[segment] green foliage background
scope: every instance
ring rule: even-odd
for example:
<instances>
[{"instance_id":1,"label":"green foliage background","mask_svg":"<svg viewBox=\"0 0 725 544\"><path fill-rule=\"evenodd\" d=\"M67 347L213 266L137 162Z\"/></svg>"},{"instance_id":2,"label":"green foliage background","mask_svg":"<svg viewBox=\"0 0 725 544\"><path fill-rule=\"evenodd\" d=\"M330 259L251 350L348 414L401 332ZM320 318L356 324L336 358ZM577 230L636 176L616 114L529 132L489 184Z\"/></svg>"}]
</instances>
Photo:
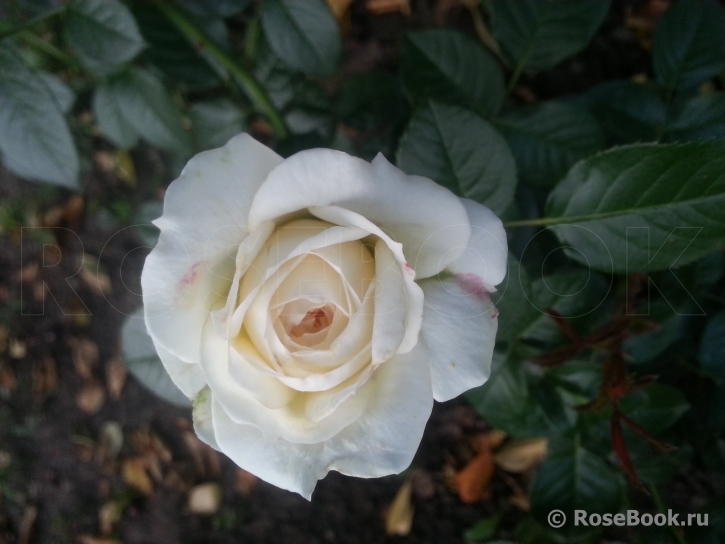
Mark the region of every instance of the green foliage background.
<instances>
[{"instance_id":1,"label":"green foliage background","mask_svg":"<svg viewBox=\"0 0 725 544\"><path fill-rule=\"evenodd\" d=\"M519 542L598 541L600 528L549 529L545 517L551 509L618 512L643 498L642 486L662 510L659 490L674 479L677 467L686 463L713 474L725 473L725 160L725 8L714 0L677 0L657 21L653 41L651 81L610 81L579 95L522 105L513 93L521 76L547 71L587 46L611 8L607 0L487 0L475 9L487 33L483 37L450 28L421 29L404 35L399 73L338 74L344 44L336 18L323 0L127 0L14 0L0 6L0 155L6 168L21 177L82 193L90 159L82 153L98 137L120 151L146 146L160 150L177 171L194 153L222 145L233 135L252 127L284 156L309 147L332 147L369 159L381 151L408 173L427 176L457 193L487 205L505 219L511 250L508 278L497 294L500 327L492 377L467 397L488 423L514 437L549 437L549 455L535 475L530 491L531 513L516 529ZM712 500L708 528L639 528L641 541L714 543L725 537L724 503ZM124 329L132 372L171 402L180 401L137 339L144 331ZM498 517L468 534L469 540L484 541L495 536ZM155 202L132 214L158 214ZM678 449L662 452L656 446L664 441ZM93 121L81 121L89 110Z\"/></svg>"}]
</instances>

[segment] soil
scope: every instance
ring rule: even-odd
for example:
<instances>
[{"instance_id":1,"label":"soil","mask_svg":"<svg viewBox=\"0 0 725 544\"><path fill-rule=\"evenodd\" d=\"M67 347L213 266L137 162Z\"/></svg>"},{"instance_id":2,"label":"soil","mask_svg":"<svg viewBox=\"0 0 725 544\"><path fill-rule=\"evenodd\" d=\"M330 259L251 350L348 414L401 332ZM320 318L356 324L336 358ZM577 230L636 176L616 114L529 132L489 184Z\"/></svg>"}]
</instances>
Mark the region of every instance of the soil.
<instances>
[{"instance_id":1,"label":"soil","mask_svg":"<svg viewBox=\"0 0 725 544\"><path fill-rule=\"evenodd\" d=\"M135 229L118 230L118 223L105 224L94 210L94 202L111 202L117 194L129 195L120 182L97 164L84 182L87 189L85 203L63 193L48 199L44 188L22 182L0 169L0 193L5 200L39 209L36 224L70 229L49 231L56 238L18 229L0 235L0 371L0 543L83 544L270 543L462 543L463 533L480 519L505 509L511 521L519 515L509 504L511 484L495 476L489 496L472 506L462 503L451 484L451 475L473 457L473 440L486 426L462 399L436 405L411 469L402 475L366 481L332 473L319 483L311 502L257 480L196 440L190 428L190 412L157 399L119 366L118 335L124 317L140 305L139 275L146 252ZM544 75L522 78L518 95L521 100L546 99L584 91L598 82L649 73L649 54L623 22L626 9L637 11L647 2L615 0L609 18L588 49ZM455 2L417 1L409 18L396 14L371 17L362 1L353 5L346 46L345 73L396 69L400 38L405 29L445 24L468 28L467 12ZM385 536L385 514L403 482L412 481L413 524L407 536ZM165 175L148 149L133 154L140 181L131 204L153 197L154 185L146 180ZM187 504L191 488L210 481L221 486L222 504L215 515L193 513ZM84 253L98 259L102 272L100 279L79 273L76 259ZM118 450L118 430L124 442Z\"/></svg>"}]
</instances>

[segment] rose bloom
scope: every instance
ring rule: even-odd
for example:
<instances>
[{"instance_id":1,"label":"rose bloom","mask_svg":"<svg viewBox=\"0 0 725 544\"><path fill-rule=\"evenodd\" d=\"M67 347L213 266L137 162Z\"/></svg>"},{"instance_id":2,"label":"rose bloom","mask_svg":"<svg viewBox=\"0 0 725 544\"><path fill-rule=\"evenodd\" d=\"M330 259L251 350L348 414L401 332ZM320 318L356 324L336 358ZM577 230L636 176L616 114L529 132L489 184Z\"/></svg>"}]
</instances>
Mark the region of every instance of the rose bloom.
<instances>
[{"instance_id":1,"label":"rose bloom","mask_svg":"<svg viewBox=\"0 0 725 544\"><path fill-rule=\"evenodd\" d=\"M285 160L246 134L240 134L223 147L196 155L166 191L163 216L154 222L160 230L159 242L146 260L142 276L146 326L171 380L193 401L194 428L201 439L261 479L309 498L316 484L330 470L361 477L377 477L400 472L410 466L435 400L445 401L485 382L489 375L498 315L488 296L505 277L507 249L502 223L487 207L457 196L427 178L406 175L380 155L371 163L328 148L303 151Z\"/></svg>"}]
</instances>

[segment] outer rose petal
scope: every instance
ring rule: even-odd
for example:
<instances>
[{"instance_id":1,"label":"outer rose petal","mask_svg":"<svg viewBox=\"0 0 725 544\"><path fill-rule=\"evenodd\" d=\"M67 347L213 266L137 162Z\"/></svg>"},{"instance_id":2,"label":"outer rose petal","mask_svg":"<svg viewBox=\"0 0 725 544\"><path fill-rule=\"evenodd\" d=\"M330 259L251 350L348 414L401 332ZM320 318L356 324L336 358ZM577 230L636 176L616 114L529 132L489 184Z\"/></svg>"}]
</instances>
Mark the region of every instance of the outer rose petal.
<instances>
[{"instance_id":1,"label":"outer rose petal","mask_svg":"<svg viewBox=\"0 0 725 544\"><path fill-rule=\"evenodd\" d=\"M488 208L469 199L461 199L471 222L472 233L468 246L462 255L448 267L448 270L456 274L472 274L479 277L490 293L494 291L493 286L498 285L504 279L507 269L507 244L506 235L501 220Z\"/></svg>"},{"instance_id":2,"label":"outer rose petal","mask_svg":"<svg viewBox=\"0 0 725 544\"><path fill-rule=\"evenodd\" d=\"M158 343L154 342L157 353L170 377L176 386L190 399L195 398L199 392L206 386L206 381L200 365L193 363L188 363L180 359L162 347Z\"/></svg>"},{"instance_id":3,"label":"outer rose petal","mask_svg":"<svg viewBox=\"0 0 725 544\"><path fill-rule=\"evenodd\" d=\"M161 232L158 244L147 258L142 275L142 285L147 329L156 343L177 357L190 363L198 363L201 332L212 304L227 293L233 274L237 248L248 233L247 217L251 201L269 172L283 160L272 151L244 133L231 139L224 147L198 154L190 160L179 178L172 183L167 190L162 217L155 221Z\"/></svg>"},{"instance_id":4,"label":"outer rose petal","mask_svg":"<svg viewBox=\"0 0 725 544\"><path fill-rule=\"evenodd\" d=\"M414 267L419 279L435 275L456 259L467 245L470 232L468 217L459 199L446 189L423 177L409 176L390 164L382 155L378 155L372 164L341 152L327 149L315 149L301 152L289 158L272 171L254 198L248 219L252 227L288 214L311 207L337 206L356 212L377 225L403 245L406 257Z\"/></svg>"},{"instance_id":5,"label":"outer rose petal","mask_svg":"<svg viewBox=\"0 0 725 544\"><path fill-rule=\"evenodd\" d=\"M489 377L496 332L498 327L497 318L498 313L482 283L474 290L467 278L454 277L441 280L434 278L421 282L426 302L421 333L421 339L430 352L430 367L434 399L440 402L449 400L472 388L483 384Z\"/></svg>"},{"instance_id":6,"label":"outer rose petal","mask_svg":"<svg viewBox=\"0 0 725 544\"><path fill-rule=\"evenodd\" d=\"M273 485L296 492L309 500L318 480L331 470L358 477L378 477L401 472L408 467L418 447L433 404L426 351L420 346L410 353L397 356L378 368L366 385L374 388L367 409L356 421L328 440L314 444L303 444L266 438L255 426L233 422L218 402L212 401L212 413L216 442L222 451L241 467Z\"/></svg>"}]
</instances>

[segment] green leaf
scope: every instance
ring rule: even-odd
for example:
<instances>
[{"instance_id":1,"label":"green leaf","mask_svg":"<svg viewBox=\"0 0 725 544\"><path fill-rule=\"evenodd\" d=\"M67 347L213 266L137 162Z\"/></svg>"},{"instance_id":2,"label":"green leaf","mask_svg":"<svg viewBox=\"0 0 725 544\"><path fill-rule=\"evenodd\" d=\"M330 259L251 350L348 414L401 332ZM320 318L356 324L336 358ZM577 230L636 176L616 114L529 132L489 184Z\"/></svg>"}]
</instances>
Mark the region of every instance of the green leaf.
<instances>
[{"instance_id":1,"label":"green leaf","mask_svg":"<svg viewBox=\"0 0 725 544\"><path fill-rule=\"evenodd\" d=\"M65 36L68 43L85 66L98 74L105 75L113 72L122 65L135 57L144 48L144 43L133 16L126 6L117 0L72 0L66 14Z\"/></svg>"},{"instance_id":2,"label":"green leaf","mask_svg":"<svg viewBox=\"0 0 725 544\"><path fill-rule=\"evenodd\" d=\"M134 14L138 22L141 33L150 46L144 53L144 57L161 70L165 76L191 90L205 90L219 86L220 82L228 77L226 70L205 50L196 47L152 3L140 3L134 5ZM229 47L229 37L227 28L223 20L217 17L199 17L194 18L195 24L199 26L209 38L225 49Z\"/></svg>"},{"instance_id":3,"label":"green leaf","mask_svg":"<svg viewBox=\"0 0 725 544\"><path fill-rule=\"evenodd\" d=\"M412 96L421 99L431 98L444 102L466 107L486 116L494 115L500 108L505 98L505 86L502 72L495 57L481 45L468 36L449 29L431 29L406 34L403 46L402 59L402 75L405 87Z\"/></svg>"},{"instance_id":4,"label":"green leaf","mask_svg":"<svg viewBox=\"0 0 725 544\"><path fill-rule=\"evenodd\" d=\"M655 28L653 44L654 51L653 62L656 79L670 93L676 89L693 87L713 77L725 69L725 9L714 0L679 0L659 17Z\"/></svg>"},{"instance_id":5,"label":"green leaf","mask_svg":"<svg viewBox=\"0 0 725 544\"><path fill-rule=\"evenodd\" d=\"M524 362L515 354L502 354L494 351L491 375L485 384L466 393L466 398L484 419L488 423L494 428L502 430L515 437L536 437L545 436L553 431L558 432L547 416L535 395L536 391L530 391Z\"/></svg>"},{"instance_id":6,"label":"green leaf","mask_svg":"<svg viewBox=\"0 0 725 544\"><path fill-rule=\"evenodd\" d=\"M656 329L646 334L638 335L632 337L627 340L624 345L624 350L627 355L627 360L629 364L642 364L650 362L667 351L672 344L677 341L682 325L682 315L675 315L658 324Z\"/></svg>"},{"instance_id":7,"label":"green leaf","mask_svg":"<svg viewBox=\"0 0 725 544\"><path fill-rule=\"evenodd\" d=\"M643 84L630 81L615 81L598 85L588 92L581 101L595 117L612 141L616 143L627 143L657 141L664 130L668 115L667 107L660 97L657 85L651 82Z\"/></svg>"},{"instance_id":8,"label":"green leaf","mask_svg":"<svg viewBox=\"0 0 725 544\"><path fill-rule=\"evenodd\" d=\"M690 407L682 392L678 389L668 385L656 383L645 388L637 390L623 397L619 402L619 406L622 412L633 420L639 425L652 434L658 434L675 424Z\"/></svg>"},{"instance_id":9,"label":"green leaf","mask_svg":"<svg viewBox=\"0 0 725 544\"><path fill-rule=\"evenodd\" d=\"M503 285L498 286L497 291L492 294L492 300L499 311L497 341L509 342L516 339L526 329L525 318L531 313L531 305L529 301L531 296L531 280L527 272L513 255L509 252L507 274Z\"/></svg>"},{"instance_id":10,"label":"green leaf","mask_svg":"<svg viewBox=\"0 0 725 544\"><path fill-rule=\"evenodd\" d=\"M130 147L129 143L134 142L132 135L139 135L149 144L170 152L177 152L187 155L191 153L191 141L189 135L183 127L180 113L160 81L150 73L139 68L134 68L113 79L97 89L93 107L101 129L108 138L121 147Z\"/></svg>"},{"instance_id":11,"label":"green leaf","mask_svg":"<svg viewBox=\"0 0 725 544\"><path fill-rule=\"evenodd\" d=\"M130 149L136 146L139 139L139 135L127 121L122 111L118 97L118 93L113 85L106 84L98 87L95 92L93 98L93 112L99 127L105 137L117 146L123 149Z\"/></svg>"},{"instance_id":12,"label":"green leaf","mask_svg":"<svg viewBox=\"0 0 725 544\"><path fill-rule=\"evenodd\" d=\"M47 182L78 190L79 159L73 140L58 99L42 76L29 68L21 59L16 49L0 42L0 151L5 166L17 176Z\"/></svg>"},{"instance_id":13,"label":"green leaf","mask_svg":"<svg viewBox=\"0 0 725 544\"><path fill-rule=\"evenodd\" d=\"M142 307L126 318L121 331L121 344L123 360L131 374L144 386L161 398L172 404L182 407L191 407L191 402L176 386L172 381L158 356L153 342L146 329Z\"/></svg>"},{"instance_id":14,"label":"green leaf","mask_svg":"<svg viewBox=\"0 0 725 544\"><path fill-rule=\"evenodd\" d=\"M48 72L40 72L40 75L57 101L63 113L67 114L70 110L75 102L76 96L73 90L57 76Z\"/></svg>"},{"instance_id":15,"label":"green leaf","mask_svg":"<svg viewBox=\"0 0 725 544\"><path fill-rule=\"evenodd\" d=\"M402 89L401 83L397 77L386 73L368 73L354 75L344 83L340 91L336 109L337 116L347 124L358 130L364 131L377 130L382 125L398 125L408 118L409 114L408 103Z\"/></svg>"},{"instance_id":16,"label":"green leaf","mask_svg":"<svg viewBox=\"0 0 725 544\"><path fill-rule=\"evenodd\" d=\"M464 537L467 543L474 544L480 544L485 542L489 542L496 532L501 519L501 514L480 520L470 529L464 533Z\"/></svg>"},{"instance_id":17,"label":"green leaf","mask_svg":"<svg viewBox=\"0 0 725 544\"><path fill-rule=\"evenodd\" d=\"M603 21L610 7L610 0L507 0L491 2L492 14L492 28L494 36L506 56L516 68L516 72L539 72L553 67L566 58L572 56L586 47Z\"/></svg>"},{"instance_id":18,"label":"green leaf","mask_svg":"<svg viewBox=\"0 0 725 544\"><path fill-rule=\"evenodd\" d=\"M566 516L567 521L565 527L556 531L562 533L586 532L586 528L577 530L573 527L574 510L584 510L588 513L617 513L622 503L623 488L620 476L606 461L583 447L578 436L573 440L559 439L550 441L548 455L535 474L530 489L531 510L534 518L546 523L547 517L552 510L561 510Z\"/></svg>"},{"instance_id":19,"label":"green leaf","mask_svg":"<svg viewBox=\"0 0 725 544\"><path fill-rule=\"evenodd\" d=\"M252 0L180 0L181 5L193 14L201 16L212 17L212 16L226 18L231 17L240 13L246 9L250 4Z\"/></svg>"},{"instance_id":20,"label":"green leaf","mask_svg":"<svg viewBox=\"0 0 725 544\"><path fill-rule=\"evenodd\" d=\"M634 145L607 151L577 164L551 194L547 203L546 215L558 239L569 246L566 250L570 257L598 270L627 274L663 270L686 264L717 250L725 241L725 224L722 220L722 211L725 204L725 140L677 145Z\"/></svg>"},{"instance_id":21,"label":"green leaf","mask_svg":"<svg viewBox=\"0 0 725 544\"><path fill-rule=\"evenodd\" d=\"M702 337L700 346L699 359L702 368L709 373L720 382L725 382L725 311L722 311L712 317L708 322Z\"/></svg>"},{"instance_id":22,"label":"green leaf","mask_svg":"<svg viewBox=\"0 0 725 544\"><path fill-rule=\"evenodd\" d=\"M325 0L266 0L262 6L261 23L271 50L291 68L315 76L329 75L334 73L341 57L342 49L341 33L334 16Z\"/></svg>"},{"instance_id":23,"label":"green leaf","mask_svg":"<svg viewBox=\"0 0 725 544\"><path fill-rule=\"evenodd\" d=\"M488 121L471 111L455 106L431 101L413 115L409 125L401 139L397 155L397 164L405 172L430 178L460 195L470 198L486 205L499 215L512 203L516 187L516 167L514 158L505 140Z\"/></svg>"},{"instance_id":24,"label":"green leaf","mask_svg":"<svg viewBox=\"0 0 725 544\"><path fill-rule=\"evenodd\" d=\"M725 138L725 92L719 92L711 95L695 97L684 104L674 119L667 127L666 140L671 141L701 141L718 138Z\"/></svg>"},{"instance_id":25,"label":"green leaf","mask_svg":"<svg viewBox=\"0 0 725 544\"><path fill-rule=\"evenodd\" d=\"M564 176L571 166L579 160L587 157L604 148L604 136L597 122L588 112L561 102L540 102L504 113L496 121L497 126L507 139L516 159L520 176L522 180L533 185L543 187L551 187Z\"/></svg>"},{"instance_id":26,"label":"green leaf","mask_svg":"<svg viewBox=\"0 0 725 544\"><path fill-rule=\"evenodd\" d=\"M192 123L192 131L197 149L204 150L220 147L224 145L234 136L246 130L245 114L232 102L224 97L212 100L195 103L189 110Z\"/></svg>"}]
</instances>

